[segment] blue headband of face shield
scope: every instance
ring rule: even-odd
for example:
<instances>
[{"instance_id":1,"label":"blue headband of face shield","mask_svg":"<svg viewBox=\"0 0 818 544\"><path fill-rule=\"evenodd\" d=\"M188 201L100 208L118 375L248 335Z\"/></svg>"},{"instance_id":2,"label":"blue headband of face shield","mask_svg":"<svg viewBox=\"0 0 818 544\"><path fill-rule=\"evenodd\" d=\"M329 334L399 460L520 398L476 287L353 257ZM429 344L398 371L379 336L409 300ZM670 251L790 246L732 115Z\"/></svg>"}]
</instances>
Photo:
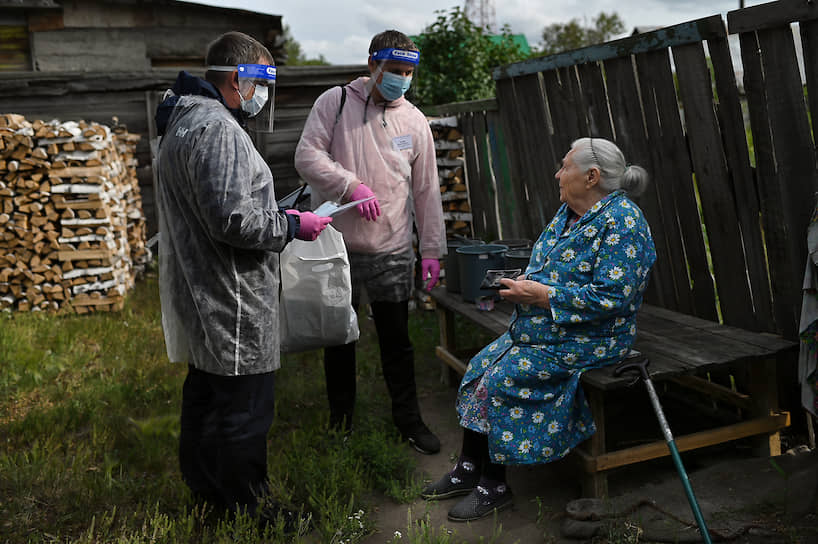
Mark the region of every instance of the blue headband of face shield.
<instances>
[{"instance_id":1,"label":"blue headband of face shield","mask_svg":"<svg viewBox=\"0 0 818 544\"><path fill-rule=\"evenodd\" d=\"M238 77L242 78L263 79L274 84L276 80L276 67L271 65L249 64L240 64L237 66L227 66L215 65L207 66L206 70L213 71L231 72L237 69L238 73Z\"/></svg>"},{"instance_id":2,"label":"blue headband of face shield","mask_svg":"<svg viewBox=\"0 0 818 544\"><path fill-rule=\"evenodd\" d=\"M378 62L390 60L409 63L418 66L420 55L419 51L414 51L391 48L385 48L372 53L371 58L373 61Z\"/></svg>"}]
</instances>

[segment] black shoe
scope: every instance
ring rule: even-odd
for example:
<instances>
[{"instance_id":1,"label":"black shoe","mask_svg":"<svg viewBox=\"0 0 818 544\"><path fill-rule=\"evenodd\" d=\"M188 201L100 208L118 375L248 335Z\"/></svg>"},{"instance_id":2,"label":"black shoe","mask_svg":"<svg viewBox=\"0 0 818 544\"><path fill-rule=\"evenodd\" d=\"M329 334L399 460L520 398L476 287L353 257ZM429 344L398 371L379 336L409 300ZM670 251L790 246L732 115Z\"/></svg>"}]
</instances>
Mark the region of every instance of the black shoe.
<instances>
[{"instance_id":1,"label":"black shoe","mask_svg":"<svg viewBox=\"0 0 818 544\"><path fill-rule=\"evenodd\" d=\"M479 480L479 474L474 474L472 478L465 478L461 479L454 475L452 471L443 476L440 480L424 488L420 494L421 498L428 500L435 500L444 499L469 494L476 486Z\"/></svg>"},{"instance_id":2,"label":"black shoe","mask_svg":"<svg viewBox=\"0 0 818 544\"><path fill-rule=\"evenodd\" d=\"M422 421L414 425L401 430L402 439L409 442L417 451L423 454L434 454L440 451L441 445L439 440L428 428Z\"/></svg>"},{"instance_id":3,"label":"black shoe","mask_svg":"<svg viewBox=\"0 0 818 544\"><path fill-rule=\"evenodd\" d=\"M472 521L480 519L513 505L513 497L510 489L505 486L503 491L499 493L495 490L490 492L488 489L478 485L470 494L455 505L448 513L448 519L452 521Z\"/></svg>"}]
</instances>

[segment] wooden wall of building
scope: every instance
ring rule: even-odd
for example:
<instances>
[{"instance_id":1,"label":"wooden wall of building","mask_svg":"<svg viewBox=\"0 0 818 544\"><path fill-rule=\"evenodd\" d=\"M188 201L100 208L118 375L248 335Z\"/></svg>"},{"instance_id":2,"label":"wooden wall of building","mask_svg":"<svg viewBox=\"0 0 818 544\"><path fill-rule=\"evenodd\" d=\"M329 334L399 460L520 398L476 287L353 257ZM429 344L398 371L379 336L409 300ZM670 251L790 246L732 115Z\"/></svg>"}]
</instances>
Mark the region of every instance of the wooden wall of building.
<instances>
[{"instance_id":1,"label":"wooden wall of building","mask_svg":"<svg viewBox=\"0 0 818 544\"><path fill-rule=\"evenodd\" d=\"M126 126L129 132L143 135L136 152L140 167L138 172L149 236L157 231L151 162L151 140L156 137L153 117L156 105L164 91L173 84L179 71L166 69L140 72L107 71L99 72L20 72L0 73L0 113L18 113L30 120L86 120L111 125L113 116ZM293 166L294 150L311 106L317 96L330 87L345 83L366 72L366 65L330 66L280 67L278 75L275 130L266 143L265 157L270 165L275 178L277 195L284 196L299 186L299 178Z\"/></svg>"}]
</instances>

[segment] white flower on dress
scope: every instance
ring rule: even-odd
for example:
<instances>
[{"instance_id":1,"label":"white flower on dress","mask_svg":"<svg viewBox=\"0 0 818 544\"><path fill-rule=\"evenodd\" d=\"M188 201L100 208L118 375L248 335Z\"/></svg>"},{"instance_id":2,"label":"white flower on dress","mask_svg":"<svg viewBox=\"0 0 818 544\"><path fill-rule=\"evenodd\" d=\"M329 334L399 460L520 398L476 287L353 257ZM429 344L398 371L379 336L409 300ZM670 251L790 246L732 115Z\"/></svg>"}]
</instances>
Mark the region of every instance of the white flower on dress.
<instances>
[{"instance_id":1,"label":"white flower on dress","mask_svg":"<svg viewBox=\"0 0 818 544\"><path fill-rule=\"evenodd\" d=\"M521 388L519 392L520 399L521 398L526 399L530 398L531 394L531 389L529 388Z\"/></svg>"},{"instance_id":2,"label":"white flower on dress","mask_svg":"<svg viewBox=\"0 0 818 544\"><path fill-rule=\"evenodd\" d=\"M543 398L545 401L549 401L554 398L554 394L552 393L546 393Z\"/></svg>"},{"instance_id":3,"label":"white flower on dress","mask_svg":"<svg viewBox=\"0 0 818 544\"><path fill-rule=\"evenodd\" d=\"M481 365L483 368L487 368L490 364L490 359L486 358L485 358L481 360Z\"/></svg>"},{"instance_id":4,"label":"white flower on dress","mask_svg":"<svg viewBox=\"0 0 818 544\"><path fill-rule=\"evenodd\" d=\"M561 255L561 259L565 262L569 262L573 260L576 256L576 252L572 249L568 248L568 249L564 250L562 254Z\"/></svg>"},{"instance_id":5,"label":"white flower on dress","mask_svg":"<svg viewBox=\"0 0 818 544\"><path fill-rule=\"evenodd\" d=\"M504 463L506 460L506 455L501 453L496 453L494 456L496 461L500 464Z\"/></svg>"},{"instance_id":6,"label":"white flower on dress","mask_svg":"<svg viewBox=\"0 0 818 544\"><path fill-rule=\"evenodd\" d=\"M537 424L541 423L544 419L544 413L539 411L532 414L532 421Z\"/></svg>"},{"instance_id":7,"label":"white flower on dress","mask_svg":"<svg viewBox=\"0 0 818 544\"><path fill-rule=\"evenodd\" d=\"M627 320L623 317L617 317L615 320L615 326L619 326L623 325L626 321Z\"/></svg>"},{"instance_id":8,"label":"white flower on dress","mask_svg":"<svg viewBox=\"0 0 818 544\"><path fill-rule=\"evenodd\" d=\"M559 275L556 271L552 271L549 276L551 281L556 282L560 281L559 280Z\"/></svg>"},{"instance_id":9,"label":"white flower on dress","mask_svg":"<svg viewBox=\"0 0 818 544\"><path fill-rule=\"evenodd\" d=\"M551 376L549 372L545 370L542 370L537 373L538 379L543 380L543 381L548 380Z\"/></svg>"},{"instance_id":10,"label":"white flower on dress","mask_svg":"<svg viewBox=\"0 0 818 544\"><path fill-rule=\"evenodd\" d=\"M603 298L600 302L600 305L605 308L608 309L613 308L614 304L611 300L607 298Z\"/></svg>"},{"instance_id":11,"label":"white flower on dress","mask_svg":"<svg viewBox=\"0 0 818 544\"><path fill-rule=\"evenodd\" d=\"M492 396L491 399L492 405L495 407L499 407L503 405L503 401L500 397L494 396Z\"/></svg>"},{"instance_id":12,"label":"white flower on dress","mask_svg":"<svg viewBox=\"0 0 818 544\"><path fill-rule=\"evenodd\" d=\"M589 225L584 231L584 235L588 238L592 238L596 235L598 231L596 227L592 225Z\"/></svg>"},{"instance_id":13,"label":"white flower on dress","mask_svg":"<svg viewBox=\"0 0 818 544\"><path fill-rule=\"evenodd\" d=\"M578 421L577 423L577 427L579 431L584 433L585 432L587 427L586 426L583 421Z\"/></svg>"},{"instance_id":14,"label":"white flower on dress","mask_svg":"<svg viewBox=\"0 0 818 544\"><path fill-rule=\"evenodd\" d=\"M491 431L491 426L488 420L483 419L478 424L483 434L487 434Z\"/></svg>"},{"instance_id":15,"label":"white flower on dress","mask_svg":"<svg viewBox=\"0 0 818 544\"><path fill-rule=\"evenodd\" d=\"M605 238L605 243L612 246L618 244L620 240L620 238L619 234L613 233L609 235L608 235L606 239Z\"/></svg>"},{"instance_id":16,"label":"white flower on dress","mask_svg":"<svg viewBox=\"0 0 818 544\"><path fill-rule=\"evenodd\" d=\"M543 448L542 452L545 457L551 457L553 454L554 453L552 448L547 446L544 448Z\"/></svg>"},{"instance_id":17,"label":"white flower on dress","mask_svg":"<svg viewBox=\"0 0 818 544\"><path fill-rule=\"evenodd\" d=\"M520 407L514 407L510 409L509 414L512 419L518 419L524 416L524 410Z\"/></svg>"},{"instance_id":18,"label":"white flower on dress","mask_svg":"<svg viewBox=\"0 0 818 544\"><path fill-rule=\"evenodd\" d=\"M606 352L606 348L603 346L599 346L594 349L593 353L595 356L600 358L605 356Z\"/></svg>"},{"instance_id":19,"label":"white flower on dress","mask_svg":"<svg viewBox=\"0 0 818 544\"><path fill-rule=\"evenodd\" d=\"M523 371L528 370L531 368L532 364L529 358L521 358L518 363L518 367Z\"/></svg>"},{"instance_id":20,"label":"white flower on dress","mask_svg":"<svg viewBox=\"0 0 818 544\"><path fill-rule=\"evenodd\" d=\"M501 436L502 440L505 442L510 442L514 437L513 433L509 431L504 431Z\"/></svg>"},{"instance_id":21,"label":"white flower on dress","mask_svg":"<svg viewBox=\"0 0 818 544\"><path fill-rule=\"evenodd\" d=\"M635 335L636 333L636 325L634 324L630 326L629 332L631 335Z\"/></svg>"},{"instance_id":22,"label":"white flower on dress","mask_svg":"<svg viewBox=\"0 0 818 544\"><path fill-rule=\"evenodd\" d=\"M635 226L636 222L634 218L629 215L624 218L624 221L627 228L631 229Z\"/></svg>"},{"instance_id":23,"label":"white flower on dress","mask_svg":"<svg viewBox=\"0 0 818 544\"><path fill-rule=\"evenodd\" d=\"M586 261L581 261L578 266L578 270L581 272L587 272L591 270L591 265L590 263Z\"/></svg>"},{"instance_id":24,"label":"white flower on dress","mask_svg":"<svg viewBox=\"0 0 818 544\"><path fill-rule=\"evenodd\" d=\"M568 364L572 364L576 362L578 357L576 353L569 353L565 355L562 358L564 362Z\"/></svg>"},{"instance_id":25,"label":"white flower on dress","mask_svg":"<svg viewBox=\"0 0 818 544\"><path fill-rule=\"evenodd\" d=\"M582 335L577 337L576 338L576 342L582 344L588 343L590 341L589 337Z\"/></svg>"},{"instance_id":26,"label":"white flower on dress","mask_svg":"<svg viewBox=\"0 0 818 544\"><path fill-rule=\"evenodd\" d=\"M514 385L514 380L510 377L507 376L504 380L503 383L506 387L513 387Z\"/></svg>"},{"instance_id":27,"label":"white flower on dress","mask_svg":"<svg viewBox=\"0 0 818 544\"><path fill-rule=\"evenodd\" d=\"M623 289L623 295L627 297L628 296L630 295L632 291L632 287L630 285L626 285Z\"/></svg>"},{"instance_id":28,"label":"white flower on dress","mask_svg":"<svg viewBox=\"0 0 818 544\"><path fill-rule=\"evenodd\" d=\"M620 206L623 208L628 209L632 208L631 207L628 202L623 200L623 201L620 202Z\"/></svg>"},{"instance_id":29,"label":"white flower on dress","mask_svg":"<svg viewBox=\"0 0 818 544\"><path fill-rule=\"evenodd\" d=\"M528 343L530 340L530 336L526 333L522 333L520 336L520 340L525 343Z\"/></svg>"},{"instance_id":30,"label":"white flower on dress","mask_svg":"<svg viewBox=\"0 0 818 544\"><path fill-rule=\"evenodd\" d=\"M576 288L580 287L579 283L575 281L569 281L564 285L569 288Z\"/></svg>"},{"instance_id":31,"label":"white flower on dress","mask_svg":"<svg viewBox=\"0 0 818 544\"><path fill-rule=\"evenodd\" d=\"M570 316L570 320L572 323L576 323L581 322L581 316L580 316L577 314L573 314Z\"/></svg>"},{"instance_id":32,"label":"white flower on dress","mask_svg":"<svg viewBox=\"0 0 818 544\"><path fill-rule=\"evenodd\" d=\"M631 245L629 245L625 250L625 254L627 257L632 259L636 257L637 253L635 246Z\"/></svg>"},{"instance_id":33,"label":"white flower on dress","mask_svg":"<svg viewBox=\"0 0 818 544\"><path fill-rule=\"evenodd\" d=\"M533 446L532 445L530 441L531 440L525 439L520 444L518 448L519 452L522 453L527 454L531 448Z\"/></svg>"},{"instance_id":34,"label":"white flower on dress","mask_svg":"<svg viewBox=\"0 0 818 544\"><path fill-rule=\"evenodd\" d=\"M549 297L554 297L556 294L556 289L552 286L547 286L547 289Z\"/></svg>"},{"instance_id":35,"label":"white flower on dress","mask_svg":"<svg viewBox=\"0 0 818 544\"><path fill-rule=\"evenodd\" d=\"M543 323L544 322L544 318L541 316L536 316L532 318L531 319L532 323L538 325Z\"/></svg>"},{"instance_id":36,"label":"white flower on dress","mask_svg":"<svg viewBox=\"0 0 818 544\"><path fill-rule=\"evenodd\" d=\"M600 247L601 243L601 239L597 238L593 241L592 246L592 250L594 251L598 251Z\"/></svg>"},{"instance_id":37,"label":"white flower on dress","mask_svg":"<svg viewBox=\"0 0 818 544\"><path fill-rule=\"evenodd\" d=\"M556 245L557 241L555 238L551 238L546 241L546 243L547 245L552 247Z\"/></svg>"},{"instance_id":38,"label":"white flower on dress","mask_svg":"<svg viewBox=\"0 0 818 544\"><path fill-rule=\"evenodd\" d=\"M510 354L515 355L519 353L519 347L515 346L510 349Z\"/></svg>"},{"instance_id":39,"label":"white flower on dress","mask_svg":"<svg viewBox=\"0 0 818 544\"><path fill-rule=\"evenodd\" d=\"M601 201L599 201L593 205L591 209L592 212L594 212L598 211L601 207L602 206Z\"/></svg>"},{"instance_id":40,"label":"white flower on dress","mask_svg":"<svg viewBox=\"0 0 818 544\"><path fill-rule=\"evenodd\" d=\"M556 406L558 407L562 405L565 399L565 398L564 394L559 396L555 403Z\"/></svg>"},{"instance_id":41,"label":"white flower on dress","mask_svg":"<svg viewBox=\"0 0 818 544\"><path fill-rule=\"evenodd\" d=\"M548 425L548 429L547 429L549 434L555 434L561 430L559 423L557 421L553 421Z\"/></svg>"},{"instance_id":42,"label":"white flower on dress","mask_svg":"<svg viewBox=\"0 0 818 544\"><path fill-rule=\"evenodd\" d=\"M623 270L620 267L616 266L609 271L608 275L610 279L615 280L619 280L624 274Z\"/></svg>"}]
</instances>

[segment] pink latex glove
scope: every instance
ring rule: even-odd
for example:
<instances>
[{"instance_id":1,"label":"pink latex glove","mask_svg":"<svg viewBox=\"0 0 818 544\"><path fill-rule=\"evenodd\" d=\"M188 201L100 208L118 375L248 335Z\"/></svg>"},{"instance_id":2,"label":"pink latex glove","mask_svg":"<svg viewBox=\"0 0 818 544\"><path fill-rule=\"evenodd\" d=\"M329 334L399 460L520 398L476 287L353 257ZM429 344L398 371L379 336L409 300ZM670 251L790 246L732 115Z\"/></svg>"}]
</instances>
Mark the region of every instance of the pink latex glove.
<instances>
[{"instance_id":1,"label":"pink latex glove","mask_svg":"<svg viewBox=\"0 0 818 544\"><path fill-rule=\"evenodd\" d=\"M426 292L430 291L438 282L440 270L440 263L438 259L427 258L423 258L421 262L421 281L425 280L427 277L431 277L425 287Z\"/></svg>"},{"instance_id":2,"label":"pink latex glove","mask_svg":"<svg viewBox=\"0 0 818 544\"><path fill-rule=\"evenodd\" d=\"M298 231L294 237L306 241L314 241L329 223L332 222L332 218L319 216L311 212L302 212L292 209L287 209L285 213L299 216L300 226Z\"/></svg>"},{"instance_id":3,"label":"pink latex glove","mask_svg":"<svg viewBox=\"0 0 818 544\"><path fill-rule=\"evenodd\" d=\"M357 208L361 216L367 220L374 221L381 213L379 202L376 196L368 201L358 205ZM350 201L353 201L375 196L371 189L362 183L350 194Z\"/></svg>"}]
</instances>

